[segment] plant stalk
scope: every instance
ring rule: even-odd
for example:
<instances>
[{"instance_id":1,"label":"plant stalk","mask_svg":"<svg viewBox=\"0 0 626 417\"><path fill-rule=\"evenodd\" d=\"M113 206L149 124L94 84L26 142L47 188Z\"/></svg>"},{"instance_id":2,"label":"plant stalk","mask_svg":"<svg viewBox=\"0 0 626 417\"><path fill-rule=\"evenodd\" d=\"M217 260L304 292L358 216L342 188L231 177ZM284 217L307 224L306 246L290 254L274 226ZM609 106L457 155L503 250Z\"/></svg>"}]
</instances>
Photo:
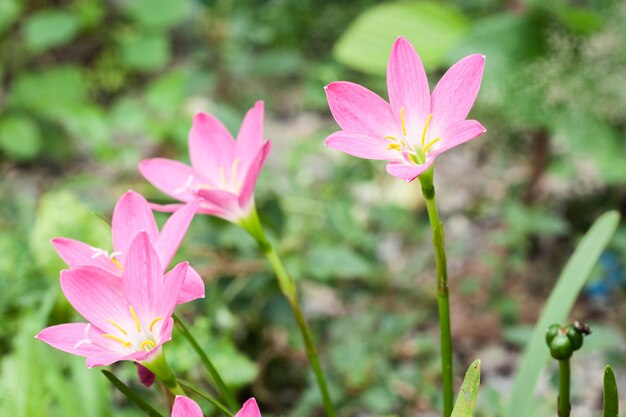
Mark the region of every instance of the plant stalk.
<instances>
[{"instance_id":1,"label":"plant stalk","mask_svg":"<svg viewBox=\"0 0 626 417\"><path fill-rule=\"evenodd\" d=\"M559 417L569 417L571 408L570 401L570 363L569 358L565 360L559 360L559 385L558 408L558 413Z\"/></svg>"},{"instance_id":2,"label":"plant stalk","mask_svg":"<svg viewBox=\"0 0 626 417\"><path fill-rule=\"evenodd\" d=\"M320 392L327 417L334 417L336 415L326 380L320 364L319 357L313 339L312 334L306 320L301 310L296 282L289 274L285 268L278 254L267 238L264 231L257 214L256 210L253 206L247 218L241 220L239 223L257 242L260 249L264 254L271 265L276 275L280 289L291 305L294 315L295 320L300 331L306 350L306 354L315 376L318 387Z\"/></svg>"},{"instance_id":3,"label":"plant stalk","mask_svg":"<svg viewBox=\"0 0 626 417\"><path fill-rule=\"evenodd\" d=\"M433 183L433 173L431 168L419 177L422 187L422 192L425 198L427 210L432 230L433 242L435 255L437 274L437 293L441 348L441 359L443 390L443 417L450 417L453 407L453 388L452 343L450 314L449 293L447 285L447 265L445 249L445 239L443 225L440 220L437 208L435 196L435 191Z\"/></svg>"}]
</instances>

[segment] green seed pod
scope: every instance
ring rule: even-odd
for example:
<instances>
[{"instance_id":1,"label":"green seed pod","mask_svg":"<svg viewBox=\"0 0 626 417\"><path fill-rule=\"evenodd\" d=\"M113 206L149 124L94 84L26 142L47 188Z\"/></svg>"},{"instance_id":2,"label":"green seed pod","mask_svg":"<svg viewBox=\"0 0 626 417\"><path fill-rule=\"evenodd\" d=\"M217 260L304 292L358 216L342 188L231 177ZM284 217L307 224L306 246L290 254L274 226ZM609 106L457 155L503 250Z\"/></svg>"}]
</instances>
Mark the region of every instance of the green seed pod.
<instances>
[{"instance_id":1,"label":"green seed pod","mask_svg":"<svg viewBox=\"0 0 626 417\"><path fill-rule=\"evenodd\" d=\"M554 338L558 333L561 327L557 324L553 324L546 329L546 333L545 338L547 344L549 347L551 343Z\"/></svg>"},{"instance_id":2,"label":"green seed pod","mask_svg":"<svg viewBox=\"0 0 626 417\"><path fill-rule=\"evenodd\" d=\"M559 360L567 360L572 356L573 352L572 344L570 340L566 334L559 332L553 339L550 344L550 352L553 358Z\"/></svg>"},{"instance_id":3,"label":"green seed pod","mask_svg":"<svg viewBox=\"0 0 626 417\"><path fill-rule=\"evenodd\" d=\"M567 336L569 339L571 343L572 347L574 351L580 349L583 344L583 335L578 328L577 329L574 325L570 325L566 328L567 332Z\"/></svg>"}]
</instances>

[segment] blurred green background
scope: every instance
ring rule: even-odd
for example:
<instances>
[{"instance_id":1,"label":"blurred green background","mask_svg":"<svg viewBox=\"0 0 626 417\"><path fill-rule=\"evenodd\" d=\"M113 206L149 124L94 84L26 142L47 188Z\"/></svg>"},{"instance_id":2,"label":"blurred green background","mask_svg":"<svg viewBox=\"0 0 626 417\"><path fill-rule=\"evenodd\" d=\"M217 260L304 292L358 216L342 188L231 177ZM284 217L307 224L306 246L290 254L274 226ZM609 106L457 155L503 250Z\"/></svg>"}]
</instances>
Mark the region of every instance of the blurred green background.
<instances>
[{"instance_id":1,"label":"blurred green background","mask_svg":"<svg viewBox=\"0 0 626 417\"><path fill-rule=\"evenodd\" d=\"M141 178L136 168L142 158L160 156L187 160L187 133L195 111L211 111L235 132L245 111L259 98L266 102L266 134L275 144L257 188L257 204L292 274L298 279L341 416L436 416L440 401L434 264L428 223L417 183L407 184L385 174L383 164L349 157L322 146L325 137L337 128L328 111L322 87L333 80L350 80L364 85L386 97L384 73L391 45L399 34L408 38L420 53L433 84L454 61L469 53L484 53L488 58L482 89L471 116L487 127L488 134L438 158L435 171L440 206L447 233L456 370L459 377L474 358L483 359L483 378L476 416L500 416L505 408L520 351L559 272L580 237L598 215L611 208L626 212L626 4L616 0L451 0L447 1L205 0L0 0L0 416L135 416L141 412L112 389L98 370L87 370L82 359L58 352L32 338L43 326L77 319L58 290L58 274L63 265L48 242L54 236L66 236L110 249L108 220L117 198L130 187L156 202L165 198ZM242 400L254 394L265 415L320 416L319 401L291 315L253 241L234 226L213 218L197 217L177 258L190 260L207 281L207 299L179 308ZM573 404L577 416L600 414L602 365L612 363L623 391L626 385L624 284L626 260L626 228L620 228L573 311L572 318L590 321L595 330L574 364ZM166 349L176 371L202 386L206 378L191 351L178 336ZM538 385L537 415L552 415L555 402L555 368L546 370ZM134 364L113 365L116 375L164 408L154 390L146 390L136 381Z\"/></svg>"}]
</instances>

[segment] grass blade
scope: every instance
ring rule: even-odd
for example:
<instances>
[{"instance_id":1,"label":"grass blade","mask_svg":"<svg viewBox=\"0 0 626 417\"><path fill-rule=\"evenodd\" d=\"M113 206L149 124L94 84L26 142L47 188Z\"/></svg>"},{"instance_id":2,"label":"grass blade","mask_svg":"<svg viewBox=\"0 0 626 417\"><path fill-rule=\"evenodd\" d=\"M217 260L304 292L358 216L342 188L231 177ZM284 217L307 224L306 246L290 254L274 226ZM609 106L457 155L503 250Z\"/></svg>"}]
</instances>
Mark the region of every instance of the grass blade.
<instances>
[{"instance_id":1,"label":"grass blade","mask_svg":"<svg viewBox=\"0 0 626 417\"><path fill-rule=\"evenodd\" d=\"M151 417L162 417L164 416L160 413L143 399L108 370L102 370L102 372L107 378L111 383L116 388L124 395L133 402L147 414Z\"/></svg>"},{"instance_id":2,"label":"grass blade","mask_svg":"<svg viewBox=\"0 0 626 417\"><path fill-rule=\"evenodd\" d=\"M451 416L452 417L471 417L476 403L480 379L481 364L480 360L475 360L470 366L467 371L453 410Z\"/></svg>"},{"instance_id":3,"label":"grass blade","mask_svg":"<svg viewBox=\"0 0 626 417\"><path fill-rule=\"evenodd\" d=\"M606 365L604 372L604 396L603 417L618 417L619 411L619 402L617 386L615 376L613 371L610 365Z\"/></svg>"},{"instance_id":4,"label":"grass blade","mask_svg":"<svg viewBox=\"0 0 626 417\"><path fill-rule=\"evenodd\" d=\"M201 390L195 386L188 382L179 379L178 381L180 385L189 390L199 395L208 401L214 406L220 410L225 416L229 417L233 417L233 413L229 411L227 407L221 403L216 399L207 393Z\"/></svg>"},{"instance_id":5,"label":"grass blade","mask_svg":"<svg viewBox=\"0 0 626 417\"><path fill-rule=\"evenodd\" d=\"M557 283L543 309L539 320L535 327L531 338L526 348L518 369L506 417L527 417L532 414L532 397L539 374L549 359L549 352L545 345L545 330L550 324L563 322L567 317L578 295L589 276L598 259L614 233L619 223L619 213L612 211L604 214L596 221L582 239L560 275Z\"/></svg>"}]
</instances>

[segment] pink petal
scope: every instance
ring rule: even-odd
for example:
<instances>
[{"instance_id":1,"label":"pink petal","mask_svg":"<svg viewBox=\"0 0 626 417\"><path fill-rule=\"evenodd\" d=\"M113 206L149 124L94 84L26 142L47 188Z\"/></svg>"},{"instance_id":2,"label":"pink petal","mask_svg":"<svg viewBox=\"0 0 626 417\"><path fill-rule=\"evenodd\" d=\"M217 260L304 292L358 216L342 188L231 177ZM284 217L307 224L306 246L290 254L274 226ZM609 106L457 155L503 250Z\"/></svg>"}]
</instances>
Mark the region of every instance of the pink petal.
<instances>
[{"instance_id":1,"label":"pink petal","mask_svg":"<svg viewBox=\"0 0 626 417\"><path fill-rule=\"evenodd\" d=\"M373 136L368 134L343 131L339 131L330 135L325 141L325 145L338 150L357 157L376 160L386 160L393 159L393 153L386 148L392 142L379 136Z\"/></svg>"},{"instance_id":2,"label":"pink petal","mask_svg":"<svg viewBox=\"0 0 626 417\"><path fill-rule=\"evenodd\" d=\"M193 168L204 175L209 179L219 178L219 173L220 169L229 170L235 157L235 142L232 136L222 123L211 115L204 113L198 113L194 118L192 127L189 134L189 152Z\"/></svg>"},{"instance_id":3,"label":"pink petal","mask_svg":"<svg viewBox=\"0 0 626 417\"><path fill-rule=\"evenodd\" d=\"M166 194L175 199L186 202L193 201L196 197L194 191L200 184L208 185L209 181L205 178L197 171L187 165L177 161L161 158L156 158L152 159L144 160L139 164L139 169L142 175L157 188Z\"/></svg>"},{"instance_id":4,"label":"pink petal","mask_svg":"<svg viewBox=\"0 0 626 417\"><path fill-rule=\"evenodd\" d=\"M176 396L174 404L171 415L171 417L203 417L202 411L197 403L187 397L183 396Z\"/></svg>"},{"instance_id":5,"label":"pink petal","mask_svg":"<svg viewBox=\"0 0 626 417\"><path fill-rule=\"evenodd\" d=\"M103 352L93 355L88 356L86 360L86 365L90 368L102 366L107 366L112 364L116 362L127 360L139 360L139 358L146 356L144 352L140 351L131 353L127 355L118 352L112 351L103 351Z\"/></svg>"},{"instance_id":6,"label":"pink petal","mask_svg":"<svg viewBox=\"0 0 626 417\"><path fill-rule=\"evenodd\" d=\"M409 41L400 36L393 45L387 68L387 86L391 108L396 120L401 120L400 108L402 108L407 131L410 135L421 134L426 119L430 113L430 92L425 70L419 56Z\"/></svg>"},{"instance_id":7,"label":"pink petal","mask_svg":"<svg viewBox=\"0 0 626 417\"><path fill-rule=\"evenodd\" d=\"M202 190L198 191L198 196L202 198L209 203L212 207L205 207L210 210L215 207L220 208L214 214L225 219L230 220L238 217L241 213L238 202L238 196L230 192L217 189L212 190Z\"/></svg>"},{"instance_id":8,"label":"pink petal","mask_svg":"<svg viewBox=\"0 0 626 417\"><path fill-rule=\"evenodd\" d=\"M401 137L400 120L395 120L389 104L378 95L357 84L346 82L334 82L325 87L327 97L330 109L337 123L345 131L367 134L382 138L387 135Z\"/></svg>"},{"instance_id":9,"label":"pink petal","mask_svg":"<svg viewBox=\"0 0 626 417\"><path fill-rule=\"evenodd\" d=\"M205 298L205 288L204 281L195 269L189 267L177 300L176 303L181 304L189 302L199 298Z\"/></svg>"},{"instance_id":10,"label":"pink petal","mask_svg":"<svg viewBox=\"0 0 626 417\"><path fill-rule=\"evenodd\" d=\"M124 296L128 302L135 310L139 318L151 319L159 315L162 296L164 289L163 276L163 272L160 260L153 247L146 232L140 232L133 241L128 249L122 277L122 286ZM179 294L172 295L176 298Z\"/></svg>"},{"instance_id":11,"label":"pink petal","mask_svg":"<svg viewBox=\"0 0 626 417\"><path fill-rule=\"evenodd\" d=\"M259 150L264 144L264 105L263 101L257 101L252 109L248 111L242 123L237 136L236 147L236 155L240 160L238 169L244 173L248 171L248 168L255 158Z\"/></svg>"},{"instance_id":12,"label":"pink petal","mask_svg":"<svg viewBox=\"0 0 626 417\"><path fill-rule=\"evenodd\" d=\"M452 148L477 137L485 133L486 129L476 120L464 120L452 126L445 132L440 141L433 145L433 150L429 154L429 156L436 156Z\"/></svg>"},{"instance_id":13,"label":"pink petal","mask_svg":"<svg viewBox=\"0 0 626 417\"><path fill-rule=\"evenodd\" d=\"M62 271L60 281L62 290L67 299L77 312L99 329L106 333L116 333L116 329L107 319L120 323L128 320L129 314L128 305L121 292L121 280L116 276L100 268L89 266L81 266Z\"/></svg>"},{"instance_id":14,"label":"pink petal","mask_svg":"<svg viewBox=\"0 0 626 417\"><path fill-rule=\"evenodd\" d=\"M404 180L407 182L411 182L432 165L434 158L430 158L430 154L429 156L424 164L420 165L409 164L405 162L391 162L387 164L386 169L388 173L394 176Z\"/></svg>"},{"instance_id":15,"label":"pink petal","mask_svg":"<svg viewBox=\"0 0 626 417\"><path fill-rule=\"evenodd\" d=\"M261 414L257 404L255 398L250 398L245 402L240 410L236 413L234 417L261 417Z\"/></svg>"},{"instance_id":16,"label":"pink petal","mask_svg":"<svg viewBox=\"0 0 626 417\"><path fill-rule=\"evenodd\" d=\"M112 218L112 233L114 250L122 252L117 258L123 266L127 250L138 233L143 231L147 233L151 241L155 242L159 236L157 225L151 210L149 204L143 196L138 193L129 190L121 197L115 207Z\"/></svg>"},{"instance_id":17,"label":"pink petal","mask_svg":"<svg viewBox=\"0 0 626 417\"><path fill-rule=\"evenodd\" d=\"M245 175L238 199L240 208L241 207L245 210L249 207L254 191L258 176L264 165L271 148L271 142L267 141L255 156L250 165Z\"/></svg>"},{"instance_id":18,"label":"pink petal","mask_svg":"<svg viewBox=\"0 0 626 417\"><path fill-rule=\"evenodd\" d=\"M166 269L175 255L180 245L199 206L199 200L195 200L181 208L177 211L167 220L162 229L160 235L154 242L154 247L160 258L163 269Z\"/></svg>"},{"instance_id":19,"label":"pink petal","mask_svg":"<svg viewBox=\"0 0 626 417\"><path fill-rule=\"evenodd\" d=\"M59 255L70 267L92 265L104 269L115 274L121 274L120 268L112 261L107 257L102 255L93 257L99 253L92 248L92 247L82 242L76 240L65 238L56 238L51 241L53 246Z\"/></svg>"},{"instance_id":20,"label":"pink petal","mask_svg":"<svg viewBox=\"0 0 626 417\"><path fill-rule=\"evenodd\" d=\"M87 323L66 323L45 328L34 337L45 342L57 349L76 355L87 357L107 350L98 344L93 343L93 340L100 339L101 332L93 326Z\"/></svg>"},{"instance_id":21,"label":"pink petal","mask_svg":"<svg viewBox=\"0 0 626 417\"><path fill-rule=\"evenodd\" d=\"M436 137L441 136L444 131L453 125L463 120L465 120L477 96L480 86L484 68L485 56L475 54L464 58L456 63L446 72L433 91L431 104L432 108L433 117L431 121L431 137Z\"/></svg>"},{"instance_id":22,"label":"pink petal","mask_svg":"<svg viewBox=\"0 0 626 417\"><path fill-rule=\"evenodd\" d=\"M163 212L168 213L172 213L176 211L185 206L184 204L163 204L163 205L155 203L149 203L151 209L155 211Z\"/></svg>"},{"instance_id":23,"label":"pink petal","mask_svg":"<svg viewBox=\"0 0 626 417\"><path fill-rule=\"evenodd\" d=\"M172 270L165 274L163 289L159 303L154 307L154 311L158 312L160 317L167 317L171 316L180 296L181 289L186 278L189 265L187 262L181 262L175 266Z\"/></svg>"}]
</instances>

